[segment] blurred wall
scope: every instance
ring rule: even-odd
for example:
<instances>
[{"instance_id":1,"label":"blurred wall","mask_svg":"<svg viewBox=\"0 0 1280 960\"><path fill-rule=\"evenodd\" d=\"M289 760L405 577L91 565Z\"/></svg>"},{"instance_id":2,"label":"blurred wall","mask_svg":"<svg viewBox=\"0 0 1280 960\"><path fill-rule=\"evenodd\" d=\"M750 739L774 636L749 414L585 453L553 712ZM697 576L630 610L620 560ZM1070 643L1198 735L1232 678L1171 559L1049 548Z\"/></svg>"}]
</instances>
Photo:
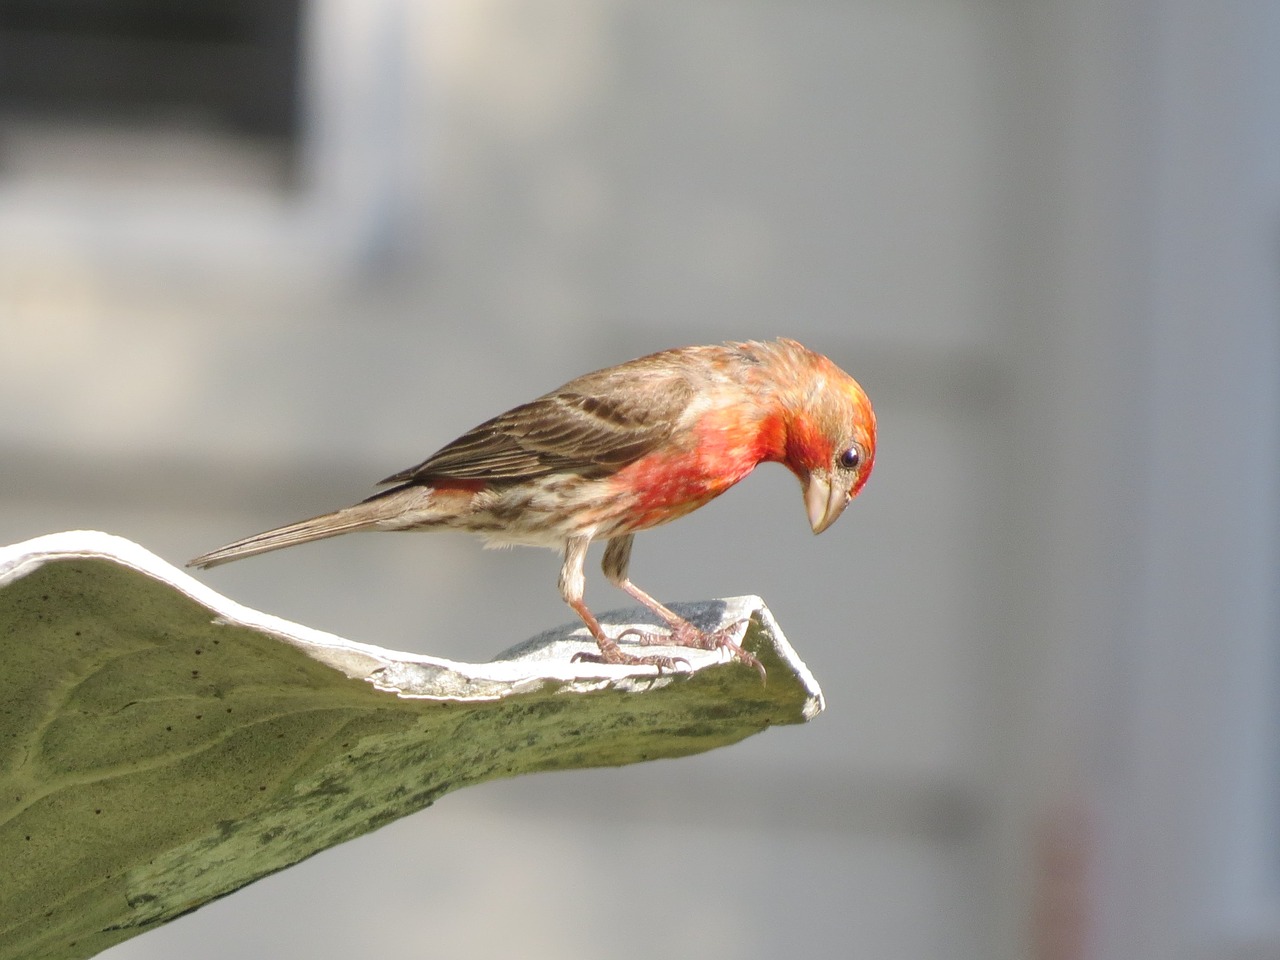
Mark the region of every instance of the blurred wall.
<instances>
[{"instance_id":1,"label":"blurred wall","mask_svg":"<svg viewBox=\"0 0 1280 960\"><path fill-rule=\"evenodd\" d=\"M880 413L876 476L842 522L818 539L808 533L794 479L769 466L696 515L637 539L633 576L663 599L761 593L826 690L826 715L712 755L627 769L548 776L476 788L111 951L112 958L254 956L773 957L800 954L887 958L1260 957L1280 954L1280 850L1275 829L1276 350L1277 14L1244 0L1207 14L1191 4L962 0L697 3L320 0L305 13L303 138L292 177L263 142L201 128L9 118L0 130L0 535L7 541L84 526L130 536L174 563L246 533L348 503L477 422L587 370L675 344L788 334L828 354L862 381ZM485 552L465 537L346 537L200 575L235 600L363 641L475 660L571 616L555 593L556 558L542 551ZM587 598L602 609L623 603L597 576Z\"/></svg>"}]
</instances>

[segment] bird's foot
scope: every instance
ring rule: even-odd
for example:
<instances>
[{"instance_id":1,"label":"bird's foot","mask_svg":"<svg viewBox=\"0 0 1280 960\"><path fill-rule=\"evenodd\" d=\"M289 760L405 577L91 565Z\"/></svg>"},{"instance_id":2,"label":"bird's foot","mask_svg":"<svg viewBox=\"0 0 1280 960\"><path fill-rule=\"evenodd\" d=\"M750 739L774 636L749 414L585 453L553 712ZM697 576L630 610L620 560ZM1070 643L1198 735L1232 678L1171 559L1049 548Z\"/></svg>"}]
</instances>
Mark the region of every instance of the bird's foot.
<instances>
[{"instance_id":1,"label":"bird's foot","mask_svg":"<svg viewBox=\"0 0 1280 960\"><path fill-rule=\"evenodd\" d=\"M647 631L633 627L623 631L618 638L630 635L638 636L641 645L674 645L709 650L726 649L738 661L755 669L760 675L763 683L766 679L766 672L760 661L736 642L733 637L747 619L739 620L711 632L704 631L682 619L671 623L669 633Z\"/></svg>"},{"instance_id":2,"label":"bird's foot","mask_svg":"<svg viewBox=\"0 0 1280 960\"><path fill-rule=\"evenodd\" d=\"M637 655L628 653L622 650L617 643L607 639L598 641L600 653L577 652L572 657L570 662L586 662L616 665L644 665L656 667L660 674L665 670L676 672L678 664L683 664L686 668L693 669L686 658L660 655Z\"/></svg>"}]
</instances>

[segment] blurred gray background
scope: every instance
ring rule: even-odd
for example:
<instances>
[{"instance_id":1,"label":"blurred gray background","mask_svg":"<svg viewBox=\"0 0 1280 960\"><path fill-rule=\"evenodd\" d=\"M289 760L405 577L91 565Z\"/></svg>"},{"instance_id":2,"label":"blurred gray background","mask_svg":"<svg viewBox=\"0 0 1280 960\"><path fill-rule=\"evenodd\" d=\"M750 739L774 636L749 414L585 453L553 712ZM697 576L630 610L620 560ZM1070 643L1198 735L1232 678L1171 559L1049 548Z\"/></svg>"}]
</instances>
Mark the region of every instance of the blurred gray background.
<instances>
[{"instance_id":1,"label":"blurred gray background","mask_svg":"<svg viewBox=\"0 0 1280 960\"><path fill-rule=\"evenodd\" d=\"M686 760L487 784L289 870L105 954L114 960L176 957L877 958L1245 960L1280 957L1280 330L1280 8L1266 0L1200 4L1178 0L803 0L797 1L323 0L255 5L135 3L113 21L99 4L9 2L0 19L0 543L82 526L132 537L174 564L243 534L350 503L479 421L587 371L666 346L788 334L829 355L861 381L878 407L881 437L875 477L837 526L811 536L794 478L770 465L696 515L637 538L634 578L665 600L761 593L823 685L830 706L819 720ZM349 537L266 556L200 575L234 600L365 642L474 660L572 617L555 592L558 559L545 551L487 552L461 535ZM593 569L587 599L601 610L626 604Z\"/></svg>"}]
</instances>

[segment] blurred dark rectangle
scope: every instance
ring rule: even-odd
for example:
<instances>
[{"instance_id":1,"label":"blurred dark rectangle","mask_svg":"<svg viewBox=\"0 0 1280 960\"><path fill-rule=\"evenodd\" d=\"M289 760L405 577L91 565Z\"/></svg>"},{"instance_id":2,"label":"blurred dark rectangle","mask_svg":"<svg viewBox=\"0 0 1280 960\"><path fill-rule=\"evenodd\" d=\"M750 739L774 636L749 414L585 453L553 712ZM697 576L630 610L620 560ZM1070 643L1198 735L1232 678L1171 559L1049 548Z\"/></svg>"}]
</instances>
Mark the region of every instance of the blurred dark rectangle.
<instances>
[{"instance_id":1,"label":"blurred dark rectangle","mask_svg":"<svg viewBox=\"0 0 1280 960\"><path fill-rule=\"evenodd\" d=\"M300 0L0 0L0 113L56 118L210 124L245 134L293 139L299 130Z\"/></svg>"}]
</instances>

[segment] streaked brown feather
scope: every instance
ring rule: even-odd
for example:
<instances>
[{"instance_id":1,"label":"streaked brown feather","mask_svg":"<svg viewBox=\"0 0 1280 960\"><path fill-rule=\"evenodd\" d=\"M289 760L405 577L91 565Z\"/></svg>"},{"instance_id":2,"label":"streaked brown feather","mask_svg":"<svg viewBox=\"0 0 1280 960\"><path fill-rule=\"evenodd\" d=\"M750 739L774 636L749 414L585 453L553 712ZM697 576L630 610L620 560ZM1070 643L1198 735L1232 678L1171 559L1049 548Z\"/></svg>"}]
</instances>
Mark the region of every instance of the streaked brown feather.
<instances>
[{"instance_id":1,"label":"streaked brown feather","mask_svg":"<svg viewBox=\"0 0 1280 960\"><path fill-rule=\"evenodd\" d=\"M444 479L518 482L557 473L576 473L586 477L601 477L642 458L670 439L697 390L685 369L644 359L580 377L538 399L516 407L476 427L449 444L418 465L387 477L381 484L427 483ZM616 389L625 383L626 391Z\"/></svg>"}]
</instances>

